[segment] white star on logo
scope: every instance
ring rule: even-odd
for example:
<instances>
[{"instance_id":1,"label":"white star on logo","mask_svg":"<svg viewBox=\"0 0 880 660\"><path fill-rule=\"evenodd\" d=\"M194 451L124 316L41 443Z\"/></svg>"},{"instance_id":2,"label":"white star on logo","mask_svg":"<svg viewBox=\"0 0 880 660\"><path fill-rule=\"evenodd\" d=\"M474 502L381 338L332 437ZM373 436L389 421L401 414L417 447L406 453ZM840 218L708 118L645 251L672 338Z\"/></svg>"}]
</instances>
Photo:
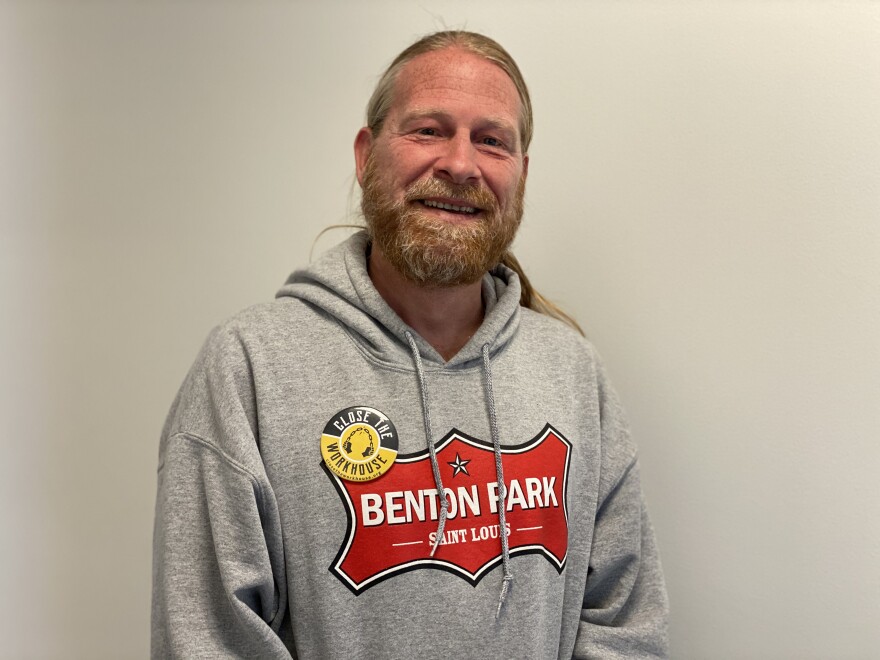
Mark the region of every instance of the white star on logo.
<instances>
[{"instance_id":1,"label":"white star on logo","mask_svg":"<svg viewBox=\"0 0 880 660\"><path fill-rule=\"evenodd\" d=\"M454 468L453 477L459 474L459 473L463 473L470 476L466 466L470 462L470 459L464 461L460 456L457 451L455 461L446 463Z\"/></svg>"}]
</instances>

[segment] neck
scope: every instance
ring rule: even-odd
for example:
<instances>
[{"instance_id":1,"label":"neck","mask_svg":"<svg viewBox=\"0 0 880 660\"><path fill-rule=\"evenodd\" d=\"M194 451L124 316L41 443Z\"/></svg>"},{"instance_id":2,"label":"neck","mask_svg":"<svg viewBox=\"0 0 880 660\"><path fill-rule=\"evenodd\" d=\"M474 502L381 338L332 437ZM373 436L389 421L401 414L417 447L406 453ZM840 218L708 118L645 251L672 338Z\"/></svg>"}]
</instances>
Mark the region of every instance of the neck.
<instances>
[{"instance_id":1,"label":"neck","mask_svg":"<svg viewBox=\"0 0 880 660\"><path fill-rule=\"evenodd\" d=\"M416 284L403 277L374 244L369 257L368 273L378 292L400 318L417 332L448 362L462 348L478 329L483 319L482 285L481 280L463 285L451 287L427 287Z\"/></svg>"}]
</instances>

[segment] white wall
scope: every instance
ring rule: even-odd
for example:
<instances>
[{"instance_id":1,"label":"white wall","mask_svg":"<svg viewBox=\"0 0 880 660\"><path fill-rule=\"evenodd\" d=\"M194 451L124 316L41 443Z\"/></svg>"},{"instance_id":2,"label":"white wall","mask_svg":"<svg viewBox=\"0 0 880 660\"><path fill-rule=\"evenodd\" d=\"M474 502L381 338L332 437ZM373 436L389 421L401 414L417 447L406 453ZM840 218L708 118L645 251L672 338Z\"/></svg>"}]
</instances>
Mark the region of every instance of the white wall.
<instances>
[{"instance_id":1,"label":"white wall","mask_svg":"<svg viewBox=\"0 0 880 660\"><path fill-rule=\"evenodd\" d=\"M320 3L6 2L0 5L0 407L3 458L0 462L0 656L12 658L143 658L148 645L150 547L158 432L174 393L209 327L248 304L270 298L291 268L306 261L313 238L323 226L349 218L353 138L377 73L415 36L449 24L493 34L517 57L532 88L536 115L526 221L517 250L541 289L577 315L606 358L642 447L644 483L663 552L672 602L675 658L876 658L880 652L880 349L880 5L875 2L477 2L335 2Z\"/></svg>"}]
</instances>

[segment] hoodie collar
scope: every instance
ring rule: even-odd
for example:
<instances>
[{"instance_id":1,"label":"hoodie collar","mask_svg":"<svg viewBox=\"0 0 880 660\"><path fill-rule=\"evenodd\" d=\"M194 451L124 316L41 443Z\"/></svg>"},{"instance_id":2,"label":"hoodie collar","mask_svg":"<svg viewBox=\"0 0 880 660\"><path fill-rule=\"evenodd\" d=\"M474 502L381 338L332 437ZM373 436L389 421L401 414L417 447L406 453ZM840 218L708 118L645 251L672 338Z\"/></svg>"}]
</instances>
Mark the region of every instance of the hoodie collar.
<instances>
[{"instance_id":1,"label":"hoodie collar","mask_svg":"<svg viewBox=\"0 0 880 660\"><path fill-rule=\"evenodd\" d=\"M520 286L517 274L502 264L485 274L482 281L482 292L485 309L484 320L477 332L455 356L447 362L391 309L375 288L367 272L367 250L370 238L362 230L330 250L308 267L294 271L275 298L291 297L307 301L335 319L377 360L412 369L412 358L406 332L412 335L427 369L435 368L474 367L480 364L482 346L488 344L493 355L510 341L517 330L520 318Z\"/></svg>"}]
</instances>

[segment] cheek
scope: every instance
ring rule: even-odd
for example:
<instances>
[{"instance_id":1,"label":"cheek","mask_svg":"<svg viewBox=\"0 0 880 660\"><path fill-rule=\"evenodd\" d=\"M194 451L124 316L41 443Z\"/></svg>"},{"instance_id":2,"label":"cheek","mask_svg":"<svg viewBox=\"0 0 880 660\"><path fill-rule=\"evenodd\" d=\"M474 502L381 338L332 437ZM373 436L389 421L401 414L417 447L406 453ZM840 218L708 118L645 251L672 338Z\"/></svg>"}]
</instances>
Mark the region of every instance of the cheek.
<instances>
[{"instance_id":1,"label":"cheek","mask_svg":"<svg viewBox=\"0 0 880 660\"><path fill-rule=\"evenodd\" d=\"M396 148L392 146L387 153L387 161L391 168L396 172L398 177L405 178L418 175L428 169L432 160L431 156L428 150L424 148L411 145L401 145Z\"/></svg>"},{"instance_id":2,"label":"cheek","mask_svg":"<svg viewBox=\"0 0 880 660\"><path fill-rule=\"evenodd\" d=\"M487 178L487 182L490 188L502 204L508 204L516 195L517 191L522 175L522 171L506 171L503 176L497 176L493 178Z\"/></svg>"}]
</instances>

